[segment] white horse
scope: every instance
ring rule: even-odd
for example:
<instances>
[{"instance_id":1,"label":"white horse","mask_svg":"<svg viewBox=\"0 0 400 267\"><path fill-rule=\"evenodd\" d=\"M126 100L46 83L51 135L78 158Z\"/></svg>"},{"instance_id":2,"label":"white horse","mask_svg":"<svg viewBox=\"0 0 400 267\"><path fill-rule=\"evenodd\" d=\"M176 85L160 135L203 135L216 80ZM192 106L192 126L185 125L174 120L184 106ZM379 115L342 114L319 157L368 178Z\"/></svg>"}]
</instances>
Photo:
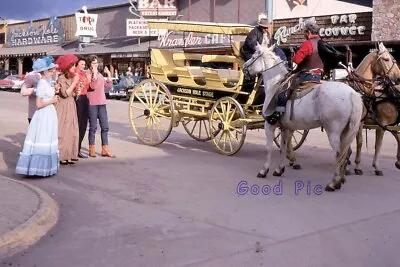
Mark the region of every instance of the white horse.
<instances>
[{"instance_id":1,"label":"white horse","mask_svg":"<svg viewBox=\"0 0 400 267\"><path fill-rule=\"evenodd\" d=\"M294 101L292 118L290 118L291 104L289 100L286 105L286 110L279 123L281 128L280 162L278 167L274 172L273 176L280 176L284 173L287 148L289 142L288 137L291 137L295 130L303 130L324 127L329 139L330 144L336 155L334 169L333 179L325 188L326 191L333 191L341 188L341 184L345 182L345 169L347 161L347 153L359 130L363 107L362 96L345 83L330 81L315 85L313 90L301 98ZM244 71L252 75L263 73L265 96L264 108L275 95L278 89L278 85L288 72L282 60L273 52L274 46L269 48L261 45L257 45L257 49L253 57L246 62L243 67ZM265 121L265 132L267 140L267 159L257 176L260 178L265 178L269 170L275 129L277 125L271 125Z\"/></svg>"}]
</instances>

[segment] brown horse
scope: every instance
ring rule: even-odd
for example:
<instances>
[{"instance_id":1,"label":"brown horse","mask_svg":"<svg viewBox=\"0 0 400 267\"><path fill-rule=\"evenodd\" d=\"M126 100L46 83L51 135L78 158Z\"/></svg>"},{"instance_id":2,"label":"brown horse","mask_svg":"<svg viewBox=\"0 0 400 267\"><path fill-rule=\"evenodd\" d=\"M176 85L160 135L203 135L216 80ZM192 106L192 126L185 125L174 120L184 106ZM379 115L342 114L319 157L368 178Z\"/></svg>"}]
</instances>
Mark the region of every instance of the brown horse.
<instances>
[{"instance_id":1,"label":"brown horse","mask_svg":"<svg viewBox=\"0 0 400 267\"><path fill-rule=\"evenodd\" d=\"M353 82L353 86L362 90L364 95L365 115L356 138L357 146L355 161L355 174L360 175L364 174L360 166L361 160L361 150L363 142L362 131L364 125L372 125L377 126L375 134L376 138L375 145L375 151L372 165L375 170L376 175L382 176L383 173L378 164L378 156L380 152L385 129L381 127L395 124L399 116L397 108L391 96L385 95L376 87L375 81L377 76L386 77L393 81L400 81L400 70L395 60L381 42L378 49L368 54L355 70L355 78L362 77L357 81L350 79L350 86ZM400 169L400 133L397 131L390 131L396 139L398 147L397 154L397 161L394 165ZM375 98L384 99L376 103Z\"/></svg>"}]
</instances>

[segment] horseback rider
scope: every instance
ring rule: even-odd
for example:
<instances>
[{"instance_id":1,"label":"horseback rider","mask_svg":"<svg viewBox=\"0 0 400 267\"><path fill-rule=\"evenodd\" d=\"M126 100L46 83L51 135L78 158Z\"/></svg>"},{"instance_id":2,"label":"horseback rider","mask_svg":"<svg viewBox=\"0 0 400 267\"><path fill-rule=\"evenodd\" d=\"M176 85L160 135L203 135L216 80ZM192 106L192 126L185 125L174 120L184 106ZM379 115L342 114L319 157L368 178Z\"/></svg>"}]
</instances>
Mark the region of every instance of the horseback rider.
<instances>
[{"instance_id":1,"label":"horseback rider","mask_svg":"<svg viewBox=\"0 0 400 267\"><path fill-rule=\"evenodd\" d=\"M245 62L249 60L253 55L255 53L257 44L263 44L268 46L270 45L270 41L269 26L268 20L266 18L262 18L257 24L258 24L254 29L249 32L247 36L243 45L240 50L241 54L241 56Z\"/></svg>"},{"instance_id":2,"label":"horseback rider","mask_svg":"<svg viewBox=\"0 0 400 267\"><path fill-rule=\"evenodd\" d=\"M258 21L257 25L254 29L249 32L242 47L241 46L240 53L242 58L245 62L252 58L253 55L256 51L257 44L263 45L269 47L273 44L273 40L270 35L269 30L269 23L267 18L263 17ZM255 77L246 77L242 87L242 90L246 92L251 92L253 89L255 81ZM275 46L274 52L283 60L286 62L287 60L285 53L279 47ZM258 95L255 97L258 99L263 98ZM259 78L263 77L260 73ZM261 95L264 93L262 90ZM243 98L246 96L242 96Z\"/></svg>"},{"instance_id":3,"label":"horseback rider","mask_svg":"<svg viewBox=\"0 0 400 267\"><path fill-rule=\"evenodd\" d=\"M267 122L271 124L276 124L285 110L286 102L288 96L292 90L299 86L302 82L311 81L320 82L323 71L324 64L318 53L318 41L320 40L319 29L318 25L313 21L308 21L303 27L304 36L306 40L302 44L299 49L295 54L292 60L297 66L292 73L297 73L296 78L292 82L290 87L286 90L279 94L278 99L277 106L274 113L267 117Z\"/></svg>"}]
</instances>

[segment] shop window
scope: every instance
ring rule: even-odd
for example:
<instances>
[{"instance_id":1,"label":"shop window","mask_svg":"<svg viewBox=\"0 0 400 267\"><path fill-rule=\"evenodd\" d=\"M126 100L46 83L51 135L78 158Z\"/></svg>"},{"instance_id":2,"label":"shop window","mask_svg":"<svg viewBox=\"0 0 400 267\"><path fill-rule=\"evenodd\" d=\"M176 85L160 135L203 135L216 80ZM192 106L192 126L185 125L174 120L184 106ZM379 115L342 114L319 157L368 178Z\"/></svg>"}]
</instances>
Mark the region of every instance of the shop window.
<instances>
[{"instance_id":1,"label":"shop window","mask_svg":"<svg viewBox=\"0 0 400 267\"><path fill-rule=\"evenodd\" d=\"M5 44L5 33L0 33L0 45L3 44Z\"/></svg>"}]
</instances>

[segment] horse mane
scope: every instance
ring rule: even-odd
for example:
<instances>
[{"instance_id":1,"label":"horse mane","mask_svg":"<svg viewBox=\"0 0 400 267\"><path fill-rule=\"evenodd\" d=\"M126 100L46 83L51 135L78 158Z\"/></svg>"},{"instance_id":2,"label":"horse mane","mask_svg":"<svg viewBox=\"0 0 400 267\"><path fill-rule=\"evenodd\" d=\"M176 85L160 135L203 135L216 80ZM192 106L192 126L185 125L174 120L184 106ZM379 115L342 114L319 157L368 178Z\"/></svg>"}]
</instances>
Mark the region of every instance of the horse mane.
<instances>
[{"instance_id":1,"label":"horse mane","mask_svg":"<svg viewBox=\"0 0 400 267\"><path fill-rule=\"evenodd\" d=\"M264 55L269 55L275 59L275 60L279 59L279 56L269 47L264 45L260 45L259 44L258 49L263 56L264 57L266 56Z\"/></svg>"},{"instance_id":2,"label":"horse mane","mask_svg":"<svg viewBox=\"0 0 400 267\"><path fill-rule=\"evenodd\" d=\"M361 61L361 63L357 66L356 70L356 73L362 76L367 70L371 65L373 54L374 56L375 51L371 52Z\"/></svg>"}]
</instances>

